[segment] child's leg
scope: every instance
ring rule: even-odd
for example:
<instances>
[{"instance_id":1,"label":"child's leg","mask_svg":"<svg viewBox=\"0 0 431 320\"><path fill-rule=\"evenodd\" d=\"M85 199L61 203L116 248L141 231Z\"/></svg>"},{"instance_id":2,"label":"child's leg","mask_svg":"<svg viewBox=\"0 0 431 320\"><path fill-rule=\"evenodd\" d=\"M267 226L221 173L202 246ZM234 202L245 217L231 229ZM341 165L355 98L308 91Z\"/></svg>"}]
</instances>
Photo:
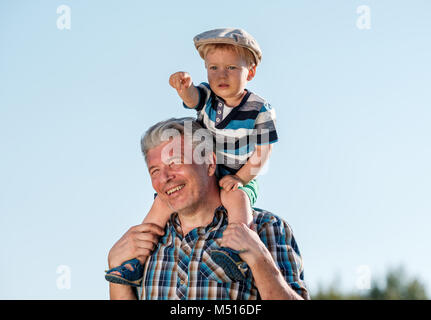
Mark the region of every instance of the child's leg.
<instances>
[{"instance_id":1,"label":"child's leg","mask_svg":"<svg viewBox=\"0 0 431 320\"><path fill-rule=\"evenodd\" d=\"M175 211L169 207L166 203L161 200L159 196L156 196L156 197L150 210L143 220L143 223L151 223L155 224L164 229L169 219L171 214Z\"/></svg>"},{"instance_id":2,"label":"child's leg","mask_svg":"<svg viewBox=\"0 0 431 320\"><path fill-rule=\"evenodd\" d=\"M143 271L142 266L145 262L147 257L142 256L125 262L120 266L109 270L107 275L105 276L106 280L111 282L129 285L138 286L142 278ZM157 197L156 197L150 210L143 220L143 223L151 223L155 224L164 229L169 218L173 211L172 209Z\"/></svg>"},{"instance_id":3,"label":"child's leg","mask_svg":"<svg viewBox=\"0 0 431 320\"><path fill-rule=\"evenodd\" d=\"M251 205L249 196L241 189L226 191L222 189L220 194L222 203L227 211L228 219L228 224L237 223L243 223L250 227L253 220ZM246 276L245 271L240 267L243 263L239 255L239 252L225 247L219 248L221 249L212 250L211 257L217 264L223 268L226 273L232 280L237 281L244 280Z\"/></svg>"},{"instance_id":4,"label":"child's leg","mask_svg":"<svg viewBox=\"0 0 431 320\"><path fill-rule=\"evenodd\" d=\"M222 205L226 208L228 216L228 223L243 223L250 227L253 219L251 206L249 197L244 191L240 189L228 191L221 189L220 193Z\"/></svg>"},{"instance_id":5,"label":"child's leg","mask_svg":"<svg viewBox=\"0 0 431 320\"><path fill-rule=\"evenodd\" d=\"M154 200L153 204L150 210L145 217L142 223L151 223L155 224L164 229L173 211L170 207L161 200L160 201L160 197L156 196ZM146 257L136 257L142 265L146 262ZM134 267L127 264L125 266L130 270Z\"/></svg>"},{"instance_id":6,"label":"child's leg","mask_svg":"<svg viewBox=\"0 0 431 320\"><path fill-rule=\"evenodd\" d=\"M155 224L164 229L173 211L170 207L161 200L160 201L160 197L156 196L154 200L153 204L150 210L145 217L142 223L151 223ZM136 257L142 265L146 262L146 257ZM134 267L127 264L123 265L131 271Z\"/></svg>"}]
</instances>

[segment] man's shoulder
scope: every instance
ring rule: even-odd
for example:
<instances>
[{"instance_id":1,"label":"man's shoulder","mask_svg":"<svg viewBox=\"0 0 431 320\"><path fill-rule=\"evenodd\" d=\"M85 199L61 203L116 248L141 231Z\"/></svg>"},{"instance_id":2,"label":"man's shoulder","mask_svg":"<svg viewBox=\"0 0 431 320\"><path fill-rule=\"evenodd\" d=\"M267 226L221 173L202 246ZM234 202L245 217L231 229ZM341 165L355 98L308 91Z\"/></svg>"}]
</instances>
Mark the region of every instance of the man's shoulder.
<instances>
[{"instance_id":1,"label":"man's shoulder","mask_svg":"<svg viewBox=\"0 0 431 320\"><path fill-rule=\"evenodd\" d=\"M258 229L262 227L270 225L270 226L290 228L288 224L284 219L273 213L263 209L257 208L253 208L253 221L258 227Z\"/></svg>"},{"instance_id":2,"label":"man's shoulder","mask_svg":"<svg viewBox=\"0 0 431 320\"><path fill-rule=\"evenodd\" d=\"M297 247L292 228L291 227L284 218L282 218L266 210L258 208L253 208L253 221L256 226L255 230L261 239L267 247L273 245L287 244L291 246L296 250Z\"/></svg>"}]
</instances>

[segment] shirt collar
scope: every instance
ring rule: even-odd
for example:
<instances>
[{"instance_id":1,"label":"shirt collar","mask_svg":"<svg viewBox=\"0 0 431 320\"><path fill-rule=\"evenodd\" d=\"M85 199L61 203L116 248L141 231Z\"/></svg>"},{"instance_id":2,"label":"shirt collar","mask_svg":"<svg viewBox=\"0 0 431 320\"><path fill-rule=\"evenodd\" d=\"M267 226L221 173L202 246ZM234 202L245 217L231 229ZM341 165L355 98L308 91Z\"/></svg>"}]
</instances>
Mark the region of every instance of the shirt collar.
<instances>
[{"instance_id":1,"label":"shirt collar","mask_svg":"<svg viewBox=\"0 0 431 320\"><path fill-rule=\"evenodd\" d=\"M215 209L214 216L212 222L208 225L204 227L198 227L198 233L201 234L209 233L209 232L220 229L223 225L227 223L227 213L226 209L222 206L220 206ZM182 234L182 230L181 225L178 214L179 213L175 212L171 215L169 223L174 229L176 233L181 235Z\"/></svg>"},{"instance_id":2,"label":"shirt collar","mask_svg":"<svg viewBox=\"0 0 431 320\"><path fill-rule=\"evenodd\" d=\"M213 92L212 93L214 98L213 101L212 108L215 110L217 110L218 103L222 103L223 104L223 108L226 103L224 99L218 96ZM247 92L242 99L239 105L234 108L235 109L240 109L241 106L244 105L252 93L250 90L246 89L244 90Z\"/></svg>"}]
</instances>

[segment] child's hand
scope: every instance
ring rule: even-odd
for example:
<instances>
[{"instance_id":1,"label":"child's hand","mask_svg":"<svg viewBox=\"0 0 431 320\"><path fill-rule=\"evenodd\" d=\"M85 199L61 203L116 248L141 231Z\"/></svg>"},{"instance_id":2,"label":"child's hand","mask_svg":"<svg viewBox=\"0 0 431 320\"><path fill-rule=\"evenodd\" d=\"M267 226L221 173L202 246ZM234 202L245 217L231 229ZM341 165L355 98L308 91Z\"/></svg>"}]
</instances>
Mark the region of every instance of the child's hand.
<instances>
[{"instance_id":1,"label":"child's hand","mask_svg":"<svg viewBox=\"0 0 431 320\"><path fill-rule=\"evenodd\" d=\"M189 73L185 72L176 72L170 76L169 80L169 84L175 89L176 89L178 94L183 101L186 106L193 109L198 105L199 101L199 92L197 88L193 84L192 79Z\"/></svg>"},{"instance_id":2,"label":"child's hand","mask_svg":"<svg viewBox=\"0 0 431 320\"><path fill-rule=\"evenodd\" d=\"M175 72L177 73L172 74L169 79L169 83L173 88L177 90L177 91L180 95L186 91L184 90L186 90L191 87L193 83L190 74L186 72Z\"/></svg>"},{"instance_id":3,"label":"child's hand","mask_svg":"<svg viewBox=\"0 0 431 320\"><path fill-rule=\"evenodd\" d=\"M219 186L221 187L226 191L237 190L238 188L243 186L243 183L241 179L235 175L225 175L219 182Z\"/></svg>"}]
</instances>

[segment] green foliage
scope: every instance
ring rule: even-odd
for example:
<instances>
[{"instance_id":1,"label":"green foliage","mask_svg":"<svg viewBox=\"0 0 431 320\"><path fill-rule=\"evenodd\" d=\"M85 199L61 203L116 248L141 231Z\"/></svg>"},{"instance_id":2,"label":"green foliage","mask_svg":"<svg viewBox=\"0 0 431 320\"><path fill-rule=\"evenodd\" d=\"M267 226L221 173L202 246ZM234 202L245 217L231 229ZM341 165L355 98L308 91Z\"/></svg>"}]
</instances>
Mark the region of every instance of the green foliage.
<instances>
[{"instance_id":1,"label":"green foliage","mask_svg":"<svg viewBox=\"0 0 431 320\"><path fill-rule=\"evenodd\" d=\"M334 281L327 289L320 288L315 294L311 293L311 298L315 300L424 300L428 299L426 294L425 287L417 278L408 278L402 266L394 269L389 270L386 275L382 284L377 281L373 280L370 289L361 294L357 293L343 293L335 286L338 281Z\"/></svg>"}]
</instances>

